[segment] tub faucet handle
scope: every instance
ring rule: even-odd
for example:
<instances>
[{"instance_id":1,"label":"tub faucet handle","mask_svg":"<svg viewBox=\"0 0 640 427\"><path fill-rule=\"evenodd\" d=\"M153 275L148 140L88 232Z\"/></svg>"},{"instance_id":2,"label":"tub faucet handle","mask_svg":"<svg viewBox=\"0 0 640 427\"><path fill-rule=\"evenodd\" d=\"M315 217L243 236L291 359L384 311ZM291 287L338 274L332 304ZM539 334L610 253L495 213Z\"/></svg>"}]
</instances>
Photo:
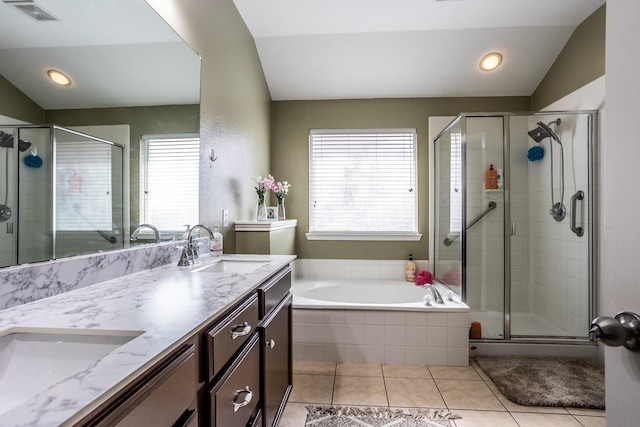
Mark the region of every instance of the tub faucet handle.
<instances>
[{"instance_id":1,"label":"tub faucet handle","mask_svg":"<svg viewBox=\"0 0 640 427\"><path fill-rule=\"evenodd\" d=\"M427 306L432 306L431 301L431 296L429 295L425 295L423 298L424 305Z\"/></svg>"}]
</instances>

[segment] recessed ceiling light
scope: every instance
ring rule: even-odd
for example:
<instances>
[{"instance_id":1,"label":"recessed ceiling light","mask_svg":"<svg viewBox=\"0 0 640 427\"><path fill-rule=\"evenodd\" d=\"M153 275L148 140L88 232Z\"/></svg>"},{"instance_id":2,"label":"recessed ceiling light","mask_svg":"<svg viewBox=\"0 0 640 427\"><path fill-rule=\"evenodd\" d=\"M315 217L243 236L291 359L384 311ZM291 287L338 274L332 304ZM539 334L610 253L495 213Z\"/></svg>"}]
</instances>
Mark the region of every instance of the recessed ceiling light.
<instances>
[{"instance_id":1,"label":"recessed ceiling light","mask_svg":"<svg viewBox=\"0 0 640 427\"><path fill-rule=\"evenodd\" d=\"M62 86L67 86L71 85L71 80L67 75L60 71L53 69L47 70L47 74L51 80L52 81L56 84Z\"/></svg>"},{"instance_id":2,"label":"recessed ceiling light","mask_svg":"<svg viewBox=\"0 0 640 427\"><path fill-rule=\"evenodd\" d=\"M481 59L480 64L480 68L484 71L490 71L495 69L501 64L502 60L502 55L497 52L493 52L486 55Z\"/></svg>"}]
</instances>

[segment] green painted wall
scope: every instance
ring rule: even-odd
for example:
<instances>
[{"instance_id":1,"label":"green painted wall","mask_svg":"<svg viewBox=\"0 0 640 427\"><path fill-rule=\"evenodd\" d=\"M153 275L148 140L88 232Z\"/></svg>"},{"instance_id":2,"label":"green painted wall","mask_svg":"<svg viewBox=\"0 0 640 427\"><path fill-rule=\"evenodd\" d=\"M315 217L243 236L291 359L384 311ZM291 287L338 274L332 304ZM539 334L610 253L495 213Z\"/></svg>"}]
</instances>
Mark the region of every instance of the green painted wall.
<instances>
[{"instance_id":1,"label":"green painted wall","mask_svg":"<svg viewBox=\"0 0 640 427\"><path fill-rule=\"evenodd\" d=\"M462 112L527 111L530 103L530 97L488 97L484 98L431 98L303 101L276 101L272 102L271 173L280 180L286 180L293 185L286 200L287 218L298 220L296 239L297 254L301 258L351 259L405 259L410 252L418 259L429 259L428 248L429 207L428 156L428 116L454 116ZM308 229L308 133L310 128L355 128L360 127L409 127L417 129L418 139L419 232L424 234L420 242L361 242L339 241L307 241L304 234Z\"/></svg>"},{"instance_id":2,"label":"green painted wall","mask_svg":"<svg viewBox=\"0 0 640 427\"><path fill-rule=\"evenodd\" d=\"M202 58L200 129L202 143L200 173L200 221L207 224L221 223L222 209L228 209L230 225L235 221L252 219L255 214L256 195L251 177L268 174L270 161L269 154L270 118L271 100L253 38L237 10L232 0L147 0ZM231 253L235 252L235 234L232 228L222 228L225 252ZM209 160L211 149L215 149L218 159L214 162Z\"/></svg>"},{"instance_id":3,"label":"green painted wall","mask_svg":"<svg viewBox=\"0 0 640 427\"><path fill-rule=\"evenodd\" d=\"M45 123L45 111L27 96L0 74L0 115L9 117L30 123L35 123L40 124Z\"/></svg>"},{"instance_id":4,"label":"green painted wall","mask_svg":"<svg viewBox=\"0 0 640 427\"><path fill-rule=\"evenodd\" d=\"M130 124L130 221L133 226L139 225L139 165L140 157L139 142L142 134L181 133L197 133L199 129L199 114L200 106L196 105L113 108L69 110L50 110L46 112L46 123L52 123L64 126L111 125L120 124Z\"/></svg>"},{"instance_id":5,"label":"green painted wall","mask_svg":"<svg viewBox=\"0 0 640 427\"><path fill-rule=\"evenodd\" d=\"M578 26L543 79L531 96L531 110L538 110L571 93L605 74L605 29L606 3Z\"/></svg>"}]
</instances>

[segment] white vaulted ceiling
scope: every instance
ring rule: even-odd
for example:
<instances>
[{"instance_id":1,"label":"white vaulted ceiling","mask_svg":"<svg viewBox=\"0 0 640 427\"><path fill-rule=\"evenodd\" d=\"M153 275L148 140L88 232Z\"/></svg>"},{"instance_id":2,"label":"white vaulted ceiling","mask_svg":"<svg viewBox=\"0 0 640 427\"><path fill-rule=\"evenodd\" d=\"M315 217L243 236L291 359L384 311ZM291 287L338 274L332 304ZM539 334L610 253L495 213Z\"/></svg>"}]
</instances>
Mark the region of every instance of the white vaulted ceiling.
<instances>
[{"instance_id":1,"label":"white vaulted ceiling","mask_svg":"<svg viewBox=\"0 0 640 427\"><path fill-rule=\"evenodd\" d=\"M603 4L605 0L233 0L254 38L273 100L465 96L527 96L532 94L577 26ZM478 66L481 56L497 50L505 56L502 66L493 72L482 72Z\"/></svg>"}]
</instances>

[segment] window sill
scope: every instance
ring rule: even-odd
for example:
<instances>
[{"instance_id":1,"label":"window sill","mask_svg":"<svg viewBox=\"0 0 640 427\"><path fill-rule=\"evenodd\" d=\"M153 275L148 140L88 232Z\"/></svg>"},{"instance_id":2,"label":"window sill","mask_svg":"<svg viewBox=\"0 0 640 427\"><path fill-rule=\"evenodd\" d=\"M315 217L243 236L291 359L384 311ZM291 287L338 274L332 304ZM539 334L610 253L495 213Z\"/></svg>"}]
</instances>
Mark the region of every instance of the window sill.
<instances>
[{"instance_id":1,"label":"window sill","mask_svg":"<svg viewBox=\"0 0 640 427\"><path fill-rule=\"evenodd\" d=\"M381 233L373 233L369 234L365 233L305 233L307 240L339 241L420 241L422 237L422 233L408 234L395 234L391 233L387 234Z\"/></svg>"}]
</instances>

